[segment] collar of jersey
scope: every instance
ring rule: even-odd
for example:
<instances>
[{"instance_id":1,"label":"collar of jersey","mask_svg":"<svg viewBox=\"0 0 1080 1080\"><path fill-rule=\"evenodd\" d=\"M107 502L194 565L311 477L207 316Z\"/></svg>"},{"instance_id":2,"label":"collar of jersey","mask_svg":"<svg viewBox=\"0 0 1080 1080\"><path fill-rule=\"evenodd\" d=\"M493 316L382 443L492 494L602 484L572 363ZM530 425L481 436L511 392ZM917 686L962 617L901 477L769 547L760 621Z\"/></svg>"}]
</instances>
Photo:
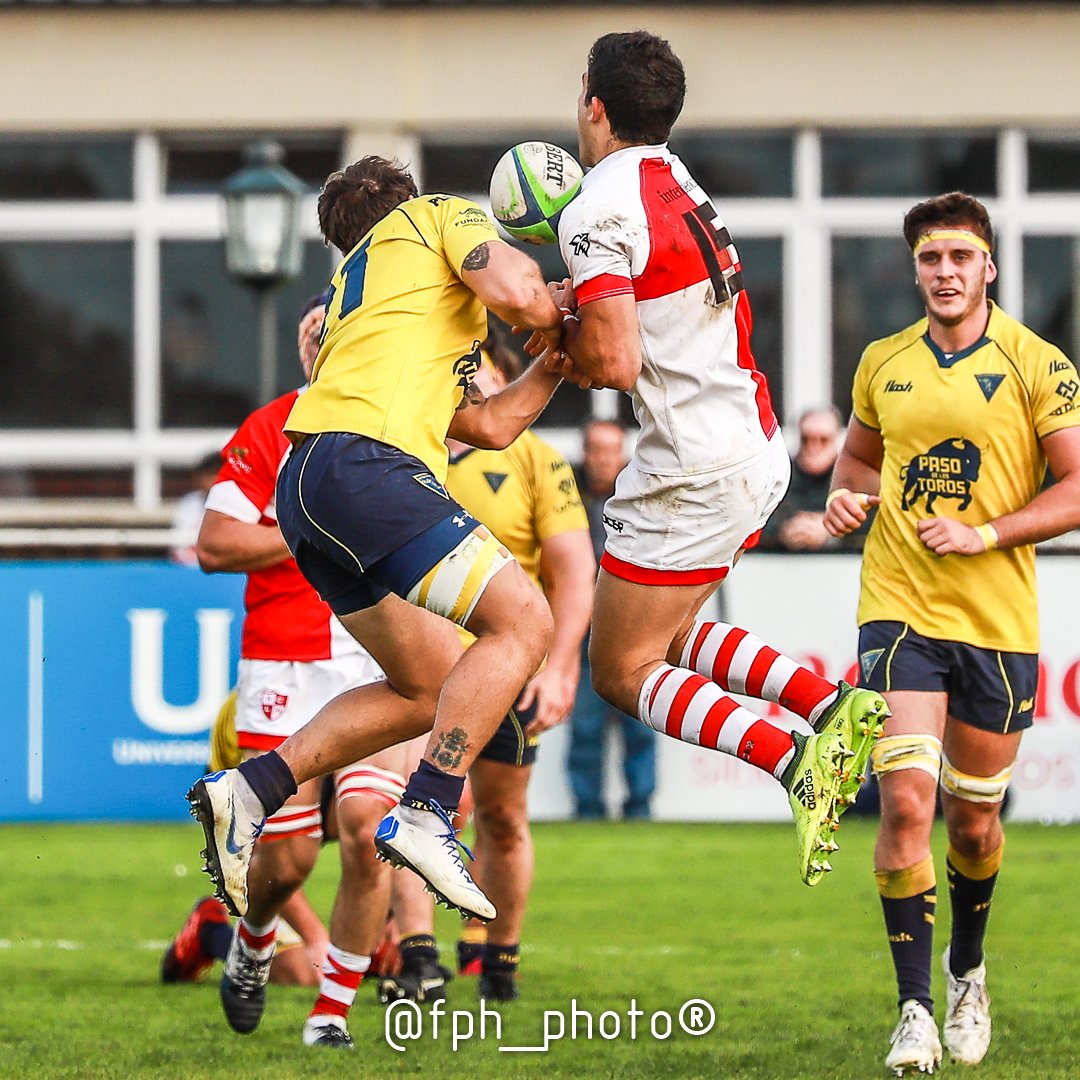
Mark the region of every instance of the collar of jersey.
<instances>
[{"instance_id":1,"label":"collar of jersey","mask_svg":"<svg viewBox=\"0 0 1080 1080\"><path fill-rule=\"evenodd\" d=\"M586 172L582 182L582 187L587 187L595 182L593 178L602 173L618 167L622 161L636 161L645 157L657 157L669 152L667 143L628 146L611 153Z\"/></svg>"},{"instance_id":2,"label":"collar of jersey","mask_svg":"<svg viewBox=\"0 0 1080 1080\"><path fill-rule=\"evenodd\" d=\"M923 340L935 358L939 367L947 369L976 352L991 342L994 338L1000 311L992 301L988 301L990 311L986 331L983 336L971 345L949 356L933 341L929 333L929 329L923 334Z\"/></svg>"}]
</instances>

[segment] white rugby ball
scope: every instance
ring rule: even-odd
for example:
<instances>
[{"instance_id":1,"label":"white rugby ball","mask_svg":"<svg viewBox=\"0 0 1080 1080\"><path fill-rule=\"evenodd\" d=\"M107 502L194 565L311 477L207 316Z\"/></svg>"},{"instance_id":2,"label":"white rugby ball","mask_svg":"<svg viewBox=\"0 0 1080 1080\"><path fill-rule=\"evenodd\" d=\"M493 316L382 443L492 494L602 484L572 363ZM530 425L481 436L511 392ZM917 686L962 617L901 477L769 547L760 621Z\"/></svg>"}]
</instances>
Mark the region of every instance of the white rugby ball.
<instances>
[{"instance_id":1,"label":"white rugby ball","mask_svg":"<svg viewBox=\"0 0 1080 1080\"><path fill-rule=\"evenodd\" d=\"M489 186L490 200L494 216L501 226L514 237L530 243L549 244L558 242L558 222L561 212L580 191L582 171L574 157L561 147L541 141L529 141L514 146L501 157L495 167Z\"/></svg>"}]
</instances>

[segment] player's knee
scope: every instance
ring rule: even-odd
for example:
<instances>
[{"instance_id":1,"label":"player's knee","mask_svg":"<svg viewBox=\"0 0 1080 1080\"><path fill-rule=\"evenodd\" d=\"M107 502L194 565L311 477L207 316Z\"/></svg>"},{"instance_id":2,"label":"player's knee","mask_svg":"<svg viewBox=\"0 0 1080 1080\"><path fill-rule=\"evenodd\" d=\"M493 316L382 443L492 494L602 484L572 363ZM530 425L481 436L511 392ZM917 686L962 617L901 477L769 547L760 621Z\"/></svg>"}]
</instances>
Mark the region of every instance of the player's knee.
<instances>
[{"instance_id":1,"label":"player's knee","mask_svg":"<svg viewBox=\"0 0 1080 1080\"><path fill-rule=\"evenodd\" d=\"M341 824L340 842L342 866L347 871L365 876L375 873L379 868L374 841L377 828L388 807L374 798L358 796L344 801L340 804ZM341 812L347 807L347 817Z\"/></svg>"},{"instance_id":2,"label":"player's knee","mask_svg":"<svg viewBox=\"0 0 1080 1080\"><path fill-rule=\"evenodd\" d=\"M927 831L932 825L935 809L935 794L933 788L914 777L897 774L881 784L881 815L883 832L897 837Z\"/></svg>"},{"instance_id":3,"label":"player's knee","mask_svg":"<svg viewBox=\"0 0 1080 1080\"><path fill-rule=\"evenodd\" d=\"M973 804L946 816L949 841L953 848L968 859L979 861L987 857L1000 846L1001 838L998 810L999 804L977 806Z\"/></svg>"},{"instance_id":4,"label":"player's knee","mask_svg":"<svg viewBox=\"0 0 1080 1080\"><path fill-rule=\"evenodd\" d=\"M477 831L482 833L486 843L503 852L514 850L521 846L528 839L528 823L526 809L511 799L500 799L482 807L478 806L476 812Z\"/></svg>"}]
</instances>

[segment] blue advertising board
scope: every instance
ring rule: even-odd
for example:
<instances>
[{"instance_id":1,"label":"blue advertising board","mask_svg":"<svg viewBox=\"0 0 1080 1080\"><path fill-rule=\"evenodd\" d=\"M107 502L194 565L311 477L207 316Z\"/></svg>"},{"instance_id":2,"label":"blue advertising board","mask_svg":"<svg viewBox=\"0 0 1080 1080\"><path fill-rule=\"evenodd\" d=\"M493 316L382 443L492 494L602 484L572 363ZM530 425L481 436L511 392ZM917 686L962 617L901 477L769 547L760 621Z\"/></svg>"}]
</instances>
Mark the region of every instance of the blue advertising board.
<instances>
[{"instance_id":1,"label":"blue advertising board","mask_svg":"<svg viewBox=\"0 0 1080 1080\"><path fill-rule=\"evenodd\" d=\"M163 563L70 563L0 563L0 686L4 687L5 721L0 727L0 820L56 819L163 820L183 818L188 807L182 795L207 763L209 729L234 680L239 649L244 578L240 575L205 575L196 569Z\"/></svg>"}]
</instances>

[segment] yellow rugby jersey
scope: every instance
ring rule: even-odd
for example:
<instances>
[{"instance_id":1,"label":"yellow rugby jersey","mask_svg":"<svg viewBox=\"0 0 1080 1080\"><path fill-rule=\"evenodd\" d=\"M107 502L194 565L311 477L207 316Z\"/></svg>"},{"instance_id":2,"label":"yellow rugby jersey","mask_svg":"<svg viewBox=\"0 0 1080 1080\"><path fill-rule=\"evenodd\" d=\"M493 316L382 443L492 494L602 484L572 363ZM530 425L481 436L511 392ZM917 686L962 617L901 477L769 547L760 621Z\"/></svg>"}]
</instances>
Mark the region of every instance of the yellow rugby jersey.
<instances>
[{"instance_id":1,"label":"yellow rugby jersey","mask_svg":"<svg viewBox=\"0 0 1080 1080\"><path fill-rule=\"evenodd\" d=\"M864 549L858 623L890 619L905 622L922 635L996 650L1035 653L1039 647L1034 545L994 550L975 556L935 556L918 540L916 522L941 515L976 526L1023 507L1039 492L1047 465L1038 439L1060 429L1080 425L1079 382L1075 366L1056 348L992 304L984 338L949 357L928 338L926 318L895 335L868 345L853 380L853 410L857 419L883 436L881 504Z\"/></svg>"},{"instance_id":2,"label":"yellow rugby jersey","mask_svg":"<svg viewBox=\"0 0 1080 1080\"><path fill-rule=\"evenodd\" d=\"M418 457L440 481L445 480L448 453L444 441L455 410L480 363L480 344L487 332L486 309L459 277L464 258L481 243L500 239L492 222L477 205L454 195L429 195L406 201L378 222L342 262L332 278L320 348L308 391L300 396L286 423L286 431L304 433L340 431L365 435Z\"/></svg>"},{"instance_id":3,"label":"yellow rugby jersey","mask_svg":"<svg viewBox=\"0 0 1080 1080\"><path fill-rule=\"evenodd\" d=\"M509 550L536 584L540 585L540 545L543 540L574 529L588 530L588 521L572 469L564 457L530 430L526 430L505 450L469 449L450 461L446 485L452 497L496 536ZM466 647L475 640L475 636L459 626L459 634Z\"/></svg>"},{"instance_id":4,"label":"yellow rugby jersey","mask_svg":"<svg viewBox=\"0 0 1080 1080\"><path fill-rule=\"evenodd\" d=\"M448 492L466 510L487 527L512 554L533 581L540 585L540 545L543 540L571 530L588 530L588 521L572 470L564 456L530 430L526 430L508 448L501 450L469 449L450 461L446 484Z\"/></svg>"}]
</instances>

